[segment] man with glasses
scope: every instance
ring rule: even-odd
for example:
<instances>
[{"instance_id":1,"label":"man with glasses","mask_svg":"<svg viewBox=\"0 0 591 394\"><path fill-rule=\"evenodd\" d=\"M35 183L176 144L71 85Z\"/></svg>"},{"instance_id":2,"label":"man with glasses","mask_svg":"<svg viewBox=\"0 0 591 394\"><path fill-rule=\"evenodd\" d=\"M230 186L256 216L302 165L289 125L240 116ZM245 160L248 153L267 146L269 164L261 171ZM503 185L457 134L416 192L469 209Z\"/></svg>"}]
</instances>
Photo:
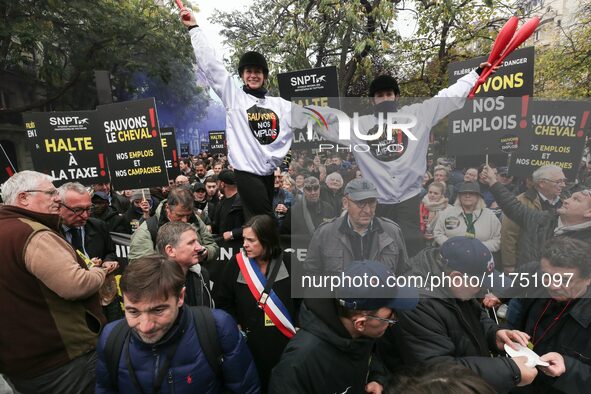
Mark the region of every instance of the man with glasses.
<instances>
[{"instance_id":1,"label":"man with glasses","mask_svg":"<svg viewBox=\"0 0 591 394\"><path fill-rule=\"evenodd\" d=\"M391 270L396 273L404 272L407 261L407 252L400 228L397 224L386 218L375 217L378 194L375 184L363 178L356 178L346 185L342 201L346 214L319 226L310 243L304 266L305 273L311 275L340 273L354 261L371 260L383 263Z\"/></svg>"},{"instance_id":2,"label":"man with glasses","mask_svg":"<svg viewBox=\"0 0 591 394\"><path fill-rule=\"evenodd\" d=\"M144 221L133 234L131 239L130 250L128 256L130 262L140 257L146 256L155 253L155 248L158 230L161 227L166 223L180 221L192 224L198 233L201 243L205 248L205 252L199 255L199 262L202 263L206 261L213 262L217 257L219 249L212 236L203 221L196 216L193 211L194 199L193 194L189 188L185 186L181 186L172 189L169 194L167 199L161 203L163 207L160 215L155 215Z\"/></svg>"},{"instance_id":3,"label":"man with glasses","mask_svg":"<svg viewBox=\"0 0 591 394\"><path fill-rule=\"evenodd\" d=\"M385 373L374 350L376 340L382 336L390 326L396 323L396 310L412 309L417 304L416 291L394 287L351 286L344 283L336 289L336 298L305 299L300 316L300 329L288 344L278 365L273 369L269 389L269 394L312 393L381 393L384 385ZM354 278L352 284L361 278L368 277L384 285L393 274L384 264L373 261L355 261L343 272L346 277Z\"/></svg>"},{"instance_id":4,"label":"man with glasses","mask_svg":"<svg viewBox=\"0 0 591 394\"><path fill-rule=\"evenodd\" d=\"M490 168L485 168L483 172L497 203L505 215L519 225L522 230L522 238L517 265L539 260L544 242L550 238L568 236L591 244L591 192L587 189L575 192L570 197L563 200L561 205L556 210L552 209L543 211L530 208L522 204L501 184L497 181L497 177ZM547 178L540 181L557 186L556 190L561 190L565 182L564 178Z\"/></svg>"},{"instance_id":5,"label":"man with glasses","mask_svg":"<svg viewBox=\"0 0 591 394\"><path fill-rule=\"evenodd\" d=\"M5 205L0 206L0 249L2 253L2 263L0 267L0 309L2 316L0 327L0 373L5 374L20 393L94 393L96 356L95 348L99 332L106 322L99 301L98 292L111 268L105 265L89 267L84 260L61 236L59 211L60 198L50 176L35 171L23 171L13 175L3 186L2 195ZM90 208L89 204L75 208Z\"/></svg>"},{"instance_id":6,"label":"man with glasses","mask_svg":"<svg viewBox=\"0 0 591 394\"><path fill-rule=\"evenodd\" d=\"M65 238L83 259L97 266L104 266L110 273L116 270L119 264L119 259L116 254L115 246L111 238L107 225L104 221L91 217L94 208L89 191L81 183L69 182L59 187L60 205L59 213L62 220L61 231ZM108 322L122 318L122 312L120 308L113 277L107 277L108 284L101 289L101 304Z\"/></svg>"},{"instance_id":7,"label":"man with glasses","mask_svg":"<svg viewBox=\"0 0 591 394\"><path fill-rule=\"evenodd\" d=\"M559 208L562 204L560 196L566 185L566 178L561 168L554 165L545 165L533 172L532 177L534 187L517 196L517 200L526 207L540 211L554 211ZM504 272L514 272L517 267L518 262L526 263L531 260L526 260L529 247L526 243L527 239L524 235L520 226L505 215L502 220L501 237L501 248L503 268ZM501 177L497 180L506 187L508 186L503 182L502 171L498 171Z\"/></svg>"},{"instance_id":8,"label":"man with glasses","mask_svg":"<svg viewBox=\"0 0 591 394\"><path fill-rule=\"evenodd\" d=\"M293 208L289 210L283 224L282 233L289 233L293 236L302 236L309 241L314 232L321 224L330 220L337 216L337 214L332 206L327 202L320 200L320 182L316 177L310 176L304 180L304 198L298 199Z\"/></svg>"}]
</instances>

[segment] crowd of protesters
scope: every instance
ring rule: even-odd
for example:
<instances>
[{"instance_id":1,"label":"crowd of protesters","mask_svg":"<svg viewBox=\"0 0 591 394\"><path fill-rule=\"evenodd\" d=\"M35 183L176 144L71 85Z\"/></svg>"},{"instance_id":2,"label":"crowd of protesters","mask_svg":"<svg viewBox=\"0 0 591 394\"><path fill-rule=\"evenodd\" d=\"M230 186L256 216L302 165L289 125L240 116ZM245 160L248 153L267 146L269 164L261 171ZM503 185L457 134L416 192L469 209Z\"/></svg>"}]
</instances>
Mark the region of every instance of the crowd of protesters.
<instances>
[{"instance_id":1,"label":"crowd of protesters","mask_svg":"<svg viewBox=\"0 0 591 394\"><path fill-rule=\"evenodd\" d=\"M494 393L585 393L591 380L591 168L584 162L576 179L568 181L560 167L549 165L537 168L529 179L519 179L484 159L478 167L457 168L453 159L442 157L434 162L425 145L403 160L374 169L375 159L358 153L290 150L291 129L300 126L288 101L266 95L264 87L269 71L263 55L247 51L237 67L245 86L237 88L223 65L215 58L192 14L185 8L181 13L194 47L198 65L227 108L228 155L203 153L181 159L177 178L158 188L115 191L109 183L84 186L72 181L56 188L51 177L34 171L19 171L3 184L0 211L0 302L3 322L0 326L0 372L15 393L366 393ZM368 286L342 285L323 295L311 288L296 296L294 277L303 273L314 279L339 276L372 277L385 284L392 276L424 278L449 277L447 286ZM394 78L382 75L372 82L369 93L377 113L394 110L400 92ZM420 129L422 139L439 119L460 106L461 100L435 110L432 103L414 107L418 117L431 119ZM437 96L464 99L477 77L480 67ZM273 130L253 130L248 117L276 120ZM530 348L541 357L507 356L521 348ZM536 285L522 285L522 279L551 278ZM401 181L393 180L413 167L412 175ZM475 284L464 277L487 278ZM518 275L519 286L506 285Z\"/></svg>"}]
</instances>

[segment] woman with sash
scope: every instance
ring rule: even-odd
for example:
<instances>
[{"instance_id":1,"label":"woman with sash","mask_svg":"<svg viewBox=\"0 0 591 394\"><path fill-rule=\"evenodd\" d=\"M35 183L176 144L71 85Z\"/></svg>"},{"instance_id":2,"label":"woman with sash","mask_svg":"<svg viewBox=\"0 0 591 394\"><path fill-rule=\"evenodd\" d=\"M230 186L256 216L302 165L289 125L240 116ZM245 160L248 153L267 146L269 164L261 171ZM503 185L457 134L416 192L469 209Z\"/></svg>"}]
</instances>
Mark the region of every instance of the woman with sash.
<instances>
[{"instance_id":1,"label":"woman with sash","mask_svg":"<svg viewBox=\"0 0 591 394\"><path fill-rule=\"evenodd\" d=\"M243 227L244 249L233 257L226 266L221 279L214 290L216 306L228 312L234 317L245 334L259 373L262 391L266 392L272 368L279 362L282 353L289 339L295 334L296 302L291 298L290 257L282 252L275 219L265 215L258 215L251 218Z\"/></svg>"}]
</instances>

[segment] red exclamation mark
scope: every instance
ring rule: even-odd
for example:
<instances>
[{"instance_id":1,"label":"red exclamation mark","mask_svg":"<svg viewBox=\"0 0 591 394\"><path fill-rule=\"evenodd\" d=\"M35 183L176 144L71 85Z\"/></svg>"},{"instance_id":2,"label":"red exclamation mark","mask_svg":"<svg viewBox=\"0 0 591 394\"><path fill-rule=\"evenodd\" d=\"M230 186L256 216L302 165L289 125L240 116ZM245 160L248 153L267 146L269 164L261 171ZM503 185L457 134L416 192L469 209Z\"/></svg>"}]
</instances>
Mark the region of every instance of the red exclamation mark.
<instances>
[{"instance_id":1,"label":"red exclamation mark","mask_svg":"<svg viewBox=\"0 0 591 394\"><path fill-rule=\"evenodd\" d=\"M521 114L522 118L520 122L520 127L523 129L527 127L527 123L526 116L527 118L528 107L529 95L526 95L522 96L522 109Z\"/></svg>"},{"instance_id":2,"label":"red exclamation mark","mask_svg":"<svg viewBox=\"0 0 591 394\"><path fill-rule=\"evenodd\" d=\"M104 154L100 153L101 154L98 154L99 159L100 173L101 176L105 176L106 174L104 160Z\"/></svg>"},{"instance_id":3,"label":"red exclamation mark","mask_svg":"<svg viewBox=\"0 0 591 394\"><path fill-rule=\"evenodd\" d=\"M172 150L173 158L173 167L177 167L178 165L177 158L177 154L176 149L174 149Z\"/></svg>"},{"instance_id":4,"label":"red exclamation mark","mask_svg":"<svg viewBox=\"0 0 591 394\"><path fill-rule=\"evenodd\" d=\"M272 139L275 139L277 135L276 131L276 119L277 118L273 117L272 122L272 127L271 125L272 131Z\"/></svg>"},{"instance_id":5,"label":"red exclamation mark","mask_svg":"<svg viewBox=\"0 0 591 394\"><path fill-rule=\"evenodd\" d=\"M398 145L402 145L402 136L403 138L401 130L397 130L397 141Z\"/></svg>"},{"instance_id":6,"label":"red exclamation mark","mask_svg":"<svg viewBox=\"0 0 591 394\"><path fill-rule=\"evenodd\" d=\"M580 129L577 134L578 137L582 137L584 135L584 131L583 130L586 124L589 114L590 111L584 111L581 122Z\"/></svg>"},{"instance_id":7,"label":"red exclamation mark","mask_svg":"<svg viewBox=\"0 0 591 394\"><path fill-rule=\"evenodd\" d=\"M154 108L150 108L149 110L151 123L152 129L152 137L157 137L156 125L155 120L155 110Z\"/></svg>"},{"instance_id":8,"label":"red exclamation mark","mask_svg":"<svg viewBox=\"0 0 591 394\"><path fill-rule=\"evenodd\" d=\"M14 173L11 167L9 166L8 165L5 169L6 171L9 176L10 177L14 175Z\"/></svg>"}]
</instances>

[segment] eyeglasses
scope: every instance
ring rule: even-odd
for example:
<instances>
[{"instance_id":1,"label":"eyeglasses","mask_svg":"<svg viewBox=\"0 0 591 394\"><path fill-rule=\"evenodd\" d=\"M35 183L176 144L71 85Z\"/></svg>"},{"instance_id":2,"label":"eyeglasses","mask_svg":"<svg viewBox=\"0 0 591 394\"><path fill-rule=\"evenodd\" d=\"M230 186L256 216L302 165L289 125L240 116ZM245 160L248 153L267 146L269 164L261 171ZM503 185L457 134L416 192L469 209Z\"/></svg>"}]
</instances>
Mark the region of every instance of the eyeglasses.
<instances>
[{"instance_id":1,"label":"eyeglasses","mask_svg":"<svg viewBox=\"0 0 591 394\"><path fill-rule=\"evenodd\" d=\"M311 191L317 191L321 188L320 187L319 185L315 185L313 186L306 186L305 185L304 190Z\"/></svg>"},{"instance_id":2,"label":"eyeglasses","mask_svg":"<svg viewBox=\"0 0 591 394\"><path fill-rule=\"evenodd\" d=\"M383 318L371 315L366 315L367 318L369 318L383 322L389 323L387 324L390 325L390 326L395 324L399 321L398 320L392 319Z\"/></svg>"},{"instance_id":3,"label":"eyeglasses","mask_svg":"<svg viewBox=\"0 0 591 394\"><path fill-rule=\"evenodd\" d=\"M95 208L94 204L86 208L74 208L70 207L63 203L60 203L60 205L66 208L76 215L79 216L83 214L83 213L87 213L88 215L92 214Z\"/></svg>"},{"instance_id":4,"label":"eyeglasses","mask_svg":"<svg viewBox=\"0 0 591 394\"><path fill-rule=\"evenodd\" d=\"M50 197L54 197L58 195L58 190L54 188L55 189L43 190L25 190L24 192L28 193L32 193L36 192L43 193L50 196Z\"/></svg>"},{"instance_id":5,"label":"eyeglasses","mask_svg":"<svg viewBox=\"0 0 591 394\"><path fill-rule=\"evenodd\" d=\"M377 205L377 199L369 199L357 201L356 201L349 198L347 199L359 208L359 209L363 209L369 205L371 209L372 208L375 208Z\"/></svg>"},{"instance_id":6,"label":"eyeglasses","mask_svg":"<svg viewBox=\"0 0 591 394\"><path fill-rule=\"evenodd\" d=\"M552 183L557 184L566 184L568 181L569 180L565 178L556 180L552 180L544 178L542 180Z\"/></svg>"}]
</instances>

